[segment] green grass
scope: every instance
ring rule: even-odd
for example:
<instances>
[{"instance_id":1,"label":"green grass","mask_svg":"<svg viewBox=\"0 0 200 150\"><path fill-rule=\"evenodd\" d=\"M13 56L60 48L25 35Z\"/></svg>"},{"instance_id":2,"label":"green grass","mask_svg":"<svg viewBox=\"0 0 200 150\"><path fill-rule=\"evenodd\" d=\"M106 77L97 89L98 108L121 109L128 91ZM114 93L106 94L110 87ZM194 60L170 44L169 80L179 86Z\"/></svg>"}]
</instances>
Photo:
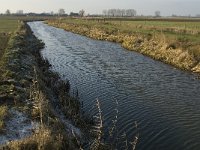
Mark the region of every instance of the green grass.
<instances>
[{"instance_id":1,"label":"green grass","mask_svg":"<svg viewBox=\"0 0 200 150\"><path fill-rule=\"evenodd\" d=\"M145 27L149 27L154 26L158 28L168 28L172 27L181 28L188 29L186 28L191 29L196 29L200 30L200 22L190 22L186 21L184 22L172 21L174 22L170 21L150 21L146 20L148 21L127 21L123 23L128 24L129 24L129 26L141 25Z\"/></svg>"},{"instance_id":2,"label":"green grass","mask_svg":"<svg viewBox=\"0 0 200 150\"><path fill-rule=\"evenodd\" d=\"M4 62L3 56L6 50L5 49L7 48L9 41L11 37L19 27L20 26L20 22L16 19L10 18L0 17L0 90L0 95L4 95L11 87L12 86L5 85L1 85L2 84L1 81L8 79L4 76L6 75L7 77L7 70L5 70L5 64L4 66L5 60ZM4 127L4 121L5 117L7 114L7 107L5 106L0 106L0 131L1 133Z\"/></svg>"},{"instance_id":3,"label":"green grass","mask_svg":"<svg viewBox=\"0 0 200 150\"><path fill-rule=\"evenodd\" d=\"M13 18L14 19L8 18L0 18L0 33L12 33L16 31L19 25L19 21L18 20Z\"/></svg>"},{"instance_id":4,"label":"green grass","mask_svg":"<svg viewBox=\"0 0 200 150\"><path fill-rule=\"evenodd\" d=\"M0 59L3 54L9 40L9 36L7 35L0 34Z\"/></svg>"},{"instance_id":5,"label":"green grass","mask_svg":"<svg viewBox=\"0 0 200 150\"><path fill-rule=\"evenodd\" d=\"M40 120L40 126L33 134L26 138L21 140L12 141L5 145L0 145L1 148L6 149L72 149L77 149L76 143L74 141L74 137L70 136L66 131L62 121L54 114L55 111L53 106L49 101L53 94L53 88L55 91L55 88L47 86L47 83L53 83L44 81L50 81L54 75L49 69L49 64L45 64L46 61L43 60L39 52L39 51L43 46L43 44L33 36L31 31L25 23L21 25L15 34L11 36L4 54L0 60L0 95L1 99L0 112L0 131L6 134L5 125L5 118L9 120L9 115L7 115L5 107L2 105L6 105L10 108L15 107L13 108L18 109L32 119L39 122ZM32 103L31 105L26 102L27 98ZM62 95L66 95L69 93L67 91ZM30 59L30 61L23 62L28 59ZM33 89L31 84L35 85ZM27 50L27 46L29 46L28 52ZM66 102L66 99L62 100ZM37 72L37 74L33 73ZM59 91L60 89L56 90Z\"/></svg>"},{"instance_id":6,"label":"green grass","mask_svg":"<svg viewBox=\"0 0 200 150\"><path fill-rule=\"evenodd\" d=\"M108 19L104 22L102 21L98 22L98 20L93 19L89 20L77 19L63 19L65 20L61 20L61 22L66 23L71 23L76 25L91 26L104 29L105 30L109 32L114 32L118 31L128 33L136 33L134 32L145 34L154 33L158 33L162 32L163 33L171 38L176 39L180 36L186 36L189 40L194 41L200 42L200 22L198 21L191 21L193 22L187 21L189 20L178 22L180 21L153 21L149 20L143 21L137 21L131 20L133 21L114 20L115 19L110 20Z\"/></svg>"},{"instance_id":7,"label":"green grass","mask_svg":"<svg viewBox=\"0 0 200 150\"><path fill-rule=\"evenodd\" d=\"M4 49L6 48L11 35L15 32L17 31L21 24L21 21L32 20L40 20L47 19L47 17L42 17L26 16L19 16L21 17L13 16L0 16L0 59L3 53L4 53Z\"/></svg>"},{"instance_id":8,"label":"green grass","mask_svg":"<svg viewBox=\"0 0 200 150\"><path fill-rule=\"evenodd\" d=\"M6 48L11 35L17 30L20 24L20 23L17 19L11 18L0 17L0 59L3 54L5 49Z\"/></svg>"}]
</instances>

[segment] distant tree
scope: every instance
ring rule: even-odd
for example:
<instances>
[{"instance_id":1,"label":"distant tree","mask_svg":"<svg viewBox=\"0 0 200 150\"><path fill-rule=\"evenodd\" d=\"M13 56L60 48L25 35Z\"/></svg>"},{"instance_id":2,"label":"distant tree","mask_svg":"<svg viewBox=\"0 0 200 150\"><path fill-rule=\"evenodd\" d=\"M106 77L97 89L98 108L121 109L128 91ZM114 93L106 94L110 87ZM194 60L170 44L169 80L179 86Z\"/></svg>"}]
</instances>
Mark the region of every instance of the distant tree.
<instances>
[{"instance_id":1,"label":"distant tree","mask_svg":"<svg viewBox=\"0 0 200 150\"><path fill-rule=\"evenodd\" d=\"M11 13L9 9L7 9L5 13L5 15L10 15Z\"/></svg>"},{"instance_id":2,"label":"distant tree","mask_svg":"<svg viewBox=\"0 0 200 150\"><path fill-rule=\"evenodd\" d=\"M200 17L200 14L196 14L196 17Z\"/></svg>"},{"instance_id":3,"label":"distant tree","mask_svg":"<svg viewBox=\"0 0 200 150\"><path fill-rule=\"evenodd\" d=\"M70 12L70 16L74 17L78 17L79 15L79 13Z\"/></svg>"},{"instance_id":4,"label":"distant tree","mask_svg":"<svg viewBox=\"0 0 200 150\"><path fill-rule=\"evenodd\" d=\"M125 13L126 13L126 16L130 16L131 12L130 14L130 9L127 9Z\"/></svg>"},{"instance_id":5,"label":"distant tree","mask_svg":"<svg viewBox=\"0 0 200 150\"><path fill-rule=\"evenodd\" d=\"M104 16L107 16L108 15L108 11L107 10L103 10L103 12L102 12Z\"/></svg>"},{"instance_id":6,"label":"distant tree","mask_svg":"<svg viewBox=\"0 0 200 150\"><path fill-rule=\"evenodd\" d=\"M160 17L161 16L161 12L159 11L155 11L155 17Z\"/></svg>"},{"instance_id":7,"label":"distant tree","mask_svg":"<svg viewBox=\"0 0 200 150\"><path fill-rule=\"evenodd\" d=\"M127 16L131 17L136 16L137 13L136 10L132 9L127 9L126 12L126 16Z\"/></svg>"},{"instance_id":8,"label":"distant tree","mask_svg":"<svg viewBox=\"0 0 200 150\"><path fill-rule=\"evenodd\" d=\"M79 11L79 14L82 18L84 16L85 12L83 9Z\"/></svg>"},{"instance_id":9,"label":"distant tree","mask_svg":"<svg viewBox=\"0 0 200 150\"><path fill-rule=\"evenodd\" d=\"M111 16L111 12L110 8L107 12L107 15L110 16Z\"/></svg>"},{"instance_id":10,"label":"distant tree","mask_svg":"<svg viewBox=\"0 0 200 150\"><path fill-rule=\"evenodd\" d=\"M134 10L134 16L137 16L137 12L138 11Z\"/></svg>"},{"instance_id":11,"label":"distant tree","mask_svg":"<svg viewBox=\"0 0 200 150\"><path fill-rule=\"evenodd\" d=\"M125 16L126 12L126 10L124 9L121 10L121 15L122 17Z\"/></svg>"},{"instance_id":12,"label":"distant tree","mask_svg":"<svg viewBox=\"0 0 200 150\"><path fill-rule=\"evenodd\" d=\"M137 13L135 9L126 9L128 10L124 9L110 9L106 10L103 10L103 15L105 15L113 17L122 17L127 16L131 17L136 16Z\"/></svg>"},{"instance_id":13,"label":"distant tree","mask_svg":"<svg viewBox=\"0 0 200 150\"><path fill-rule=\"evenodd\" d=\"M65 14L65 10L63 9L59 9L58 11L58 15L61 16Z\"/></svg>"},{"instance_id":14,"label":"distant tree","mask_svg":"<svg viewBox=\"0 0 200 150\"><path fill-rule=\"evenodd\" d=\"M50 15L52 15L53 17L54 13L53 10L52 12L51 10Z\"/></svg>"},{"instance_id":15,"label":"distant tree","mask_svg":"<svg viewBox=\"0 0 200 150\"><path fill-rule=\"evenodd\" d=\"M137 14L136 10L135 9L131 9L131 16L136 16Z\"/></svg>"},{"instance_id":16,"label":"distant tree","mask_svg":"<svg viewBox=\"0 0 200 150\"><path fill-rule=\"evenodd\" d=\"M110 12L111 16L114 16L112 17L116 16L117 12L116 14L117 10L115 9L110 9Z\"/></svg>"},{"instance_id":17,"label":"distant tree","mask_svg":"<svg viewBox=\"0 0 200 150\"><path fill-rule=\"evenodd\" d=\"M18 15L23 15L23 10L17 10L16 13Z\"/></svg>"},{"instance_id":18,"label":"distant tree","mask_svg":"<svg viewBox=\"0 0 200 150\"><path fill-rule=\"evenodd\" d=\"M115 16L121 16L121 11L122 10L118 9L117 8Z\"/></svg>"},{"instance_id":19,"label":"distant tree","mask_svg":"<svg viewBox=\"0 0 200 150\"><path fill-rule=\"evenodd\" d=\"M176 14L172 14L172 17L177 17L177 15Z\"/></svg>"}]
</instances>

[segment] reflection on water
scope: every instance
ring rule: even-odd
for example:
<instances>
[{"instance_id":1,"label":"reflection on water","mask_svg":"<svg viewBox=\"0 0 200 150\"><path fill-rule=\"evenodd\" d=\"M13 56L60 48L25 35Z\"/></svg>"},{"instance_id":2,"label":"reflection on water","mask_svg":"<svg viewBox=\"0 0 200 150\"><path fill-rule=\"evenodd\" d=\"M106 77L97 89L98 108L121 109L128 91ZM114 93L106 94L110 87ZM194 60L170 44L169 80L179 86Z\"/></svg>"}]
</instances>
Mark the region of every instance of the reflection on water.
<instances>
[{"instance_id":1,"label":"reflection on water","mask_svg":"<svg viewBox=\"0 0 200 150\"><path fill-rule=\"evenodd\" d=\"M114 43L103 41L97 41L59 29L45 25L41 22L31 22L29 24L35 34L38 38L43 40L46 46L42 52L43 56L48 59L52 65L52 69L60 74L63 79L69 79L72 89L72 91L78 89L80 98L84 103L84 110L89 115L94 114L94 108L96 97L100 101L103 113L104 122L104 126L110 127L115 116L116 100L118 101L118 116L117 129L114 134L119 136L125 132L130 142L136 133L134 126L134 121L138 122L140 138L136 149L151 150L167 150L171 149L183 150L200 149L200 80L196 79L196 75L178 70L170 66L151 59L140 54L123 49L120 45Z\"/></svg>"}]
</instances>

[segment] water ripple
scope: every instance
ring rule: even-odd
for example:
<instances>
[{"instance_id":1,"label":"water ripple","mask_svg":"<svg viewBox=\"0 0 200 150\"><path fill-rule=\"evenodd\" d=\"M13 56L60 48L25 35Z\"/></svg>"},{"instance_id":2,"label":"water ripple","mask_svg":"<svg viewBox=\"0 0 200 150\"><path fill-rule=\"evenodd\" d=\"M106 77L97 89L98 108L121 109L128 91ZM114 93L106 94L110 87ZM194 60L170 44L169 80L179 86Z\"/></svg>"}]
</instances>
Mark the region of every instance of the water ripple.
<instances>
[{"instance_id":1,"label":"water ripple","mask_svg":"<svg viewBox=\"0 0 200 150\"><path fill-rule=\"evenodd\" d=\"M191 73L182 71L170 66L151 59L135 52L131 52L121 48L119 44L103 41L94 40L56 28L48 26L40 22L33 22L29 24L35 34L39 39L43 40L46 46L42 52L43 57L47 58L52 65L52 69L60 74L63 79L69 79L72 89L72 93L78 89L80 98L84 104L84 111L91 116L96 113L95 102L97 97L101 104L105 127L107 132L112 126L112 121L116 115L115 108L120 112L118 114L117 129L114 134L119 136L126 132L129 141L132 141L135 134L139 132L139 138L138 149L145 150L157 150L182 149L187 150L196 149L200 149L200 99L200 81L196 79L196 75ZM136 120L138 124L138 130L133 126ZM109 139L108 135L105 131L105 139ZM116 99L119 103L116 107ZM119 144L119 148L124 146Z\"/></svg>"}]
</instances>

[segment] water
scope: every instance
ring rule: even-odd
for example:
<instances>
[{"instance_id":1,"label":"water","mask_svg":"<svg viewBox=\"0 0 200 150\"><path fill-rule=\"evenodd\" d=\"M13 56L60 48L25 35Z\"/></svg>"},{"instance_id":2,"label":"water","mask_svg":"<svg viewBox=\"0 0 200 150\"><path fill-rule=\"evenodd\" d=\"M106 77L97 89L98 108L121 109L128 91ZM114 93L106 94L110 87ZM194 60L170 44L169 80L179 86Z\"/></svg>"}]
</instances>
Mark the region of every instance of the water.
<instances>
[{"instance_id":1,"label":"water","mask_svg":"<svg viewBox=\"0 0 200 150\"><path fill-rule=\"evenodd\" d=\"M72 92L78 89L80 98L84 103L84 110L88 116L95 114L95 102L97 97L99 99L103 113L104 125L106 127L105 138L108 140L107 132L112 125L112 121L116 115L115 107L119 111L118 116L117 129L114 136L120 136L126 132L128 141L132 141L137 132L139 132L139 141L136 149L145 150L196 150L200 149L200 81L195 74L176 69L171 66L159 62L137 53L125 50L120 45L111 42L92 40L92 39L49 26L41 22L31 22L29 24L34 33L39 39L43 40L46 45L42 52L43 57L47 58L52 65L52 69L60 74L63 79L69 79L71 86ZM117 144L119 149L123 149L121 141ZM138 124L138 130L135 129L135 120ZM118 100L118 105L115 104Z\"/></svg>"}]
</instances>

